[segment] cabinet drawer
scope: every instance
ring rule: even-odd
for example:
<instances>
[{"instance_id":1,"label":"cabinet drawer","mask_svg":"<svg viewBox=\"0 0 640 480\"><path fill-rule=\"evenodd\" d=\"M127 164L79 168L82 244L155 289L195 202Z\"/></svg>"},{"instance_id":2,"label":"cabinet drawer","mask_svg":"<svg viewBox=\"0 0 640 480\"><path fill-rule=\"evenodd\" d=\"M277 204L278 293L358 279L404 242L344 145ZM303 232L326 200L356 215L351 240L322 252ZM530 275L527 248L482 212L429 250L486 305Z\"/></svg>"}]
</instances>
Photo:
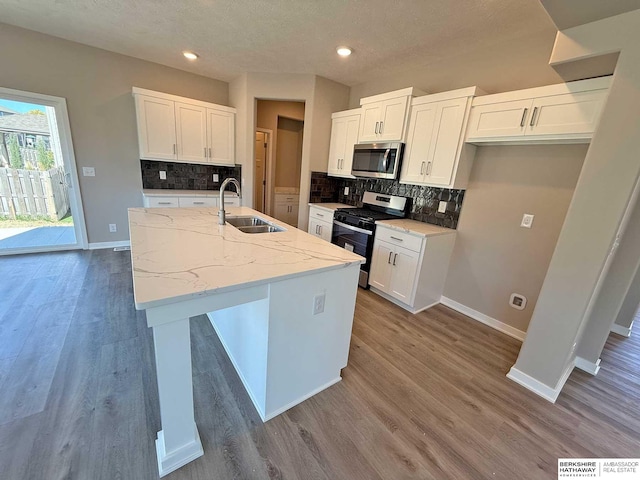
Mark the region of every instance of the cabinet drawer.
<instances>
[{"instance_id":1,"label":"cabinet drawer","mask_svg":"<svg viewBox=\"0 0 640 480\"><path fill-rule=\"evenodd\" d=\"M421 252L423 238L422 237L409 234L391 229L389 229L379 225L376 229L375 236L376 240L384 241L390 244L399 246L417 252Z\"/></svg>"},{"instance_id":2,"label":"cabinet drawer","mask_svg":"<svg viewBox=\"0 0 640 480\"><path fill-rule=\"evenodd\" d=\"M216 207L218 203L216 197L179 197L179 207Z\"/></svg>"},{"instance_id":3,"label":"cabinet drawer","mask_svg":"<svg viewBox=\"0 0 640 480\"><path fill-rule=\"evenodd\" d=\"M225 197L224 201L225 207L239 207L240 205L240 198L238 197ZM217 198L216 200L216 207L217 205Z\"/></svg>"},{"instance_id":4,"label":"cabinet drawer","mask_svg":"<svg viewBox=\"0 0 640 480\"><path fill-rule=\"evenodd\" d=\"M311 206L309 212L309 219L313 218L317 219L321 221L332 223L333 219L333 214L323 209Z\"/></svg>"},{"instance_id":5,"label":"cabinet drawer","mask_svg":"<svg viewBox=\"0 0 640 480\"><path fill-rule=\"evenodd\" d=\"M293 194L276 194L275 197L275 203L297 203L299 199L299 195Z\"/></svg>"},{"instance_id":6,"label":"cabinet drawer","mask_svg":"<svg viewBox=\"0 0 640 480\"><path fill-rule=\"evenodd\" d=\"M147 203L149 208L156 208L160 207L163 208L178 207L179 205L178 197L159 197L153 196L155 197L147 197Z\"/></svg>"}]
</instances>

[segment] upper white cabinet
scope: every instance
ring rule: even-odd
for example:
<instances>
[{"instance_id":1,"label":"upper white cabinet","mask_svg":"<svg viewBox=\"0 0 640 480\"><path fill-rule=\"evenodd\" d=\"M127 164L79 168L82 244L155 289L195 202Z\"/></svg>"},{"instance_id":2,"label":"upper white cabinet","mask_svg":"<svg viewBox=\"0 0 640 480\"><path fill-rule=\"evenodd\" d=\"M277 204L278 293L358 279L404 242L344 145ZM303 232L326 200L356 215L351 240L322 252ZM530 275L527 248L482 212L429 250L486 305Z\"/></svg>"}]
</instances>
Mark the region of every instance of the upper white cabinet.
<instances>
[{"instance_id":1,"label":"upper white cabinet","mask_svg":"<svg viewBox=\"0 0 640 480\"><path fill-rule=\"evenodd\" d=\"M361 111L361 121L358 142L363 143L387 142L396 141L404 141L406 124L409 112L409 107L412 96L423 93L413 88L404 89L370 97L360 99Z\"/></svg>"},{"instance_id":2,"label":"upper white cabinet","mask_svg":"<svg viewBox=\"0 0 640 480\"><path fill-rule=\"evenodd\" d=\"M453 91L413 98L408 128L407 141L400 178L400 183L405 183L452 188L466 188L467 183L475 151L473 146L464 144L464 134L473 98L478 92L476 86Z\"/></svg>"},{"instance_id":3,"label":"upper white cabinet","mask_svg":"<svg viewBox=\"0 0 640 480\"><path fill-rule=\"evenodd\" d=\"M610 77L598 78L481 97L474 99L469 120L466 141L472 143L507 143L574 142L589 142L595 130L608 93Z\"/></svg>"},{"instance_id":4,"label":"upper white cabinet","mask_svg":"<svg viewBox=\"0 0 640 480\"><path fill-rule=\"evenodd\" d=\"M327 175L354 178L351 174L354 146L358 141L358 137L361 118L360 109L356 109L332 114L332 125L329 156Z\"/></svg>"},{"instance_id":5,"label":"upper white cabinet","mask_svg":"<svg viewBox=\"0 0 640 480\"><path fill-rule=\"evenodd\" d=\"M235 161L235 109L223 106L134 87L133 92L135 98L140 156L141 159L197 163L209 163L223 165L233 165Z\"/></svg>"}]
</instances>

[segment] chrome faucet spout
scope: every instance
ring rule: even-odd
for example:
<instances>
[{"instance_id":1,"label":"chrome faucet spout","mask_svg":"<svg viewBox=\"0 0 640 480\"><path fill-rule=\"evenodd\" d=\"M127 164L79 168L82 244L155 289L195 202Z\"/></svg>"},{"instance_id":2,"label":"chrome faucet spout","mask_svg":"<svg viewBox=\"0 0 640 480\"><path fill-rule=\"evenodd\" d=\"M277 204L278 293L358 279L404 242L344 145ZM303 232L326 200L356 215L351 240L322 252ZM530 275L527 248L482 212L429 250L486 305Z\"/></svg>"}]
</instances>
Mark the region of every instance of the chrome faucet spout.
<instances>
[{"instance_id":1,"label":"chrome faucet spout","mask_svg":"<svg viewBox=\"0 0 640 480\"><path fill-rule=\"evenodd\" d=\"M226 222L226 215L225 210L224 195L225 189L229 183L234 185L239 198L242 198L241 189L240 183L234 178L228 178L223 181L220 187L219 210L218 215L219 219L218 223L223 226Z\"/></svg>"}]
</instances>

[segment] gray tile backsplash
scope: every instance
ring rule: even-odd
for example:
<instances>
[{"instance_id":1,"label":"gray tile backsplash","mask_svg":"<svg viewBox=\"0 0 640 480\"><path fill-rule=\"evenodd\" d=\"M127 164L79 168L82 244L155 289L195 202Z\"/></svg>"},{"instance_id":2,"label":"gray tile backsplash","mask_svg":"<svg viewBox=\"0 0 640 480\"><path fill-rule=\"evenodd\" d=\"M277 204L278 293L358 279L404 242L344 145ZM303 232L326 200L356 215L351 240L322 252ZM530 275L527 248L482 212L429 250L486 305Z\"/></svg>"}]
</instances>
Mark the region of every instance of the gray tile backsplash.
<instances>
[{"instance_id":1,"label":"gray tile backsplash","mask_svg":"<svg viewBox=\"0 0 640 480\"><path fill-rule=\"evenodd\" d=\"M327 176L325 172L311 172L311 189L309 201L313 203L330 202L339 202L351 205L360 205L365 191L370 191L408 197L412 199L412 207L409 217L415 220L455 229L457 225L463 202L465 191L405 184L401 184L396 180L368 179L364 178L348 179ZM437 212L440 200L448 202L447 210L444 214ZM344 195L344 187L349 187L349 195Z\"/></svg>"},{"instance_id":2,"label":"gray tile backsplash","mask_svg":"<svg viewBox=\"0 0 640 480\"><path fill-rule=\"evenodd\" d=\"M241 166L230 167L209 165L167 162L157 161L141 160L142 181L144 189L209 190L217 190L225 178L232 177L240 180L241 176ZM166 180L160 180L160 171L166 171ZM219 174L219 182L213 182L213 174Z\"/></svg>"}]
</instances>

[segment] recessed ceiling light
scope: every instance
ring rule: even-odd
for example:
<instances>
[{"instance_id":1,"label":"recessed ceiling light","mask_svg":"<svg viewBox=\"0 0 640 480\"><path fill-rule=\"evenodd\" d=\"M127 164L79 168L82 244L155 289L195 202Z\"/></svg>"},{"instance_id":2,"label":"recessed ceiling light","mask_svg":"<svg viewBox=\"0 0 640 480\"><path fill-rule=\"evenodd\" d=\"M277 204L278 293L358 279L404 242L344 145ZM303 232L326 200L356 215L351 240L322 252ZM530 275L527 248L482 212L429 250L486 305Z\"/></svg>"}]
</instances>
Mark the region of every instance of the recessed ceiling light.
<instances>
[{"instance_id":1,"label":"recessed ceiling light","mask_svg":"<svg viewBox=\"0 0 640 480\"><path fill-rule=\"evenodd\" d=\"M190 60L195 60L199 57L196 53L189 51L184 51L183 53L184 57L185 57Z\"/></svg>"},{"instance_id":2,"label":"recessed ceiling light","mask_svg":"<svg viewBox=\"0 0 640 480\"><path fill-rule=\"evenodd\" d=\"M349 47L343 46L339 47L338 47L336 51L337 51L338 55L345 57L349 56L352 52L352 51Z\"/></svg>"}]
</instances>

